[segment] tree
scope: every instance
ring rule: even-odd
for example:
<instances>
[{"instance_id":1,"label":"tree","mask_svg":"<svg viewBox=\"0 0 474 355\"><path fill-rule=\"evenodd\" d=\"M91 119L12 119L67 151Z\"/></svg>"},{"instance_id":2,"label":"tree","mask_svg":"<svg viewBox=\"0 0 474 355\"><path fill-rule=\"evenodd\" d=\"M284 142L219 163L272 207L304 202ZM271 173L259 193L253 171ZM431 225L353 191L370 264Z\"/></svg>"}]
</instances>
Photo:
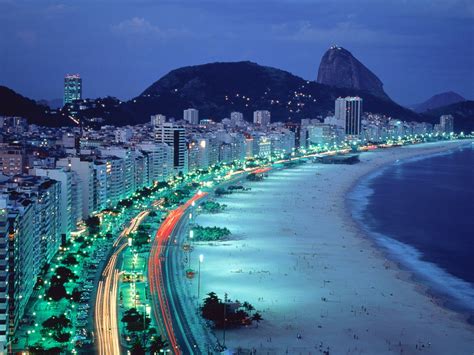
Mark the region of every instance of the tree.
<instances>
[{"instance_id":1,"label":"tree","mask_svg":"<svg viewBox=\"0 0 474 355\"><path fill-rule=\"evenodd\" d=\"M77 280L78 277L72 271L72 270L66 267L61 266L56 269L56 272L51 279L51 283L60 283L64 284L70 280Z\"/></svg>"},{"instance_id":2,"label":"tree","mask_svg":"<svg viewBox=\"0 0 474 355\"><path fill-rule=\"evenodd\" d=\"M251 303L245 301L242 305L242 307L243 307L248 311L250 312L256 309L250 304Z\"/></svg>"},{"instance_id":3,"label":"tree","mask_svg":"<svg viewBox=\"0 0 474 355\"><path fill-rule=\"evenodd\" d=\"M151 342L150 349L150 353L154 355L155 354L157 354L161 351L159 350L164 350L168 345L167 341L163 339L159 335L158 337L154 337Z\"/></svg>"},{"instance_id":4,"label":"tree","mask_svg":"<svg viewBox=\"0 0 474 355\"><path fill-rule=\"evenodd\" d=\"M64 328L70 327L71 323L71 321L63 314L62 314L58 316L52 316L46 320L42 323L43 327L53 330L60 330Z\"/></svg>"},{"instance_id":5,"label":"tree","mask_svg":"<svg viewBox=\"0 0 474 355\"><path fill-rule=\"evenodd\" d=\"M131 348L130 351L132 355L144 355L146 354L146 350L139 339L137 338L134 343L133 343Z\"/></svg>"},{"instance_id":6,"label":"tree","mask_svg":"<svg viewBox=\"0 0 474 355\"><path fill-rule=\"evenodd\" d=\"M93 216L86 219L85 223L89 230L90 235L91 234L95 234L98 232L100 225L100 218L96 216Z\"/></svg>"},{"instance_id":7,"label":"tree","mask_svg":"<svg viewBox=\"0 0 474 355\"><path fill-rule=\"evenodd\" d=\"M74 289L71 295L73 301L77 303L78 302L80 302L82 293L83 292L78 289L79 288L74 288Z\"/></svg>"},{"instance_id":8,"label":"tree","mask_svg":"<svg viewBox=\"0 0 474 355\"><path fill-rule=\"evenodd\" d=\"M46 297L50 298L54 301L58 301L62 299L63 298L67 297L67 292L65 288L63 283L51 283L51 285L49 288L46 293Z\"/></svg>"},{"instance_id":9,"label":"tree","mask_svg":"<svg viewBox=\"0 0 474 355\"><path fill-rule=\"evenodd\" d=\"M61 343L68 342L71 336L72 335L68 332L57 331L52 335L53 339Z\"/></svg>"},{"instance_id":10,"label":"tree","mask_svg":"<svg viewBox=\"0 0 474 355\"><path fill-rule=\"evenodd\" d=\"M122 318L122 322L128 323L127 324L127 330L130 331L141 331L145 330L149 325L151 321L149 317L146 317L145 322L145 324L144 323L143 314L139 313L136 308L132 308L128 310L127 310ZM145 329L144 330L144 325L145 325Z\"/></svg>"},{"instance_id":11,"label":"tree","mask_svg":"<svg viewBox=\"0 0 474 355\"><path fill-rule=\"evenodd\" d=\"M257 324L257 329L258 327L259 322L263 320L263 318L259 312L257 312L252 316L252 320L256 322Z\"/></svg>"},{"instance_id":12,"label":"tree","mask_svg":"<svg viewBox=\"0 0 474 355\"><path fill-rule=\"evenodd\" d=\"M78 263L76 257L71 254L69 254L62 260L63 264L68 265L77 265Z\"/></svg>"}]
</instances>

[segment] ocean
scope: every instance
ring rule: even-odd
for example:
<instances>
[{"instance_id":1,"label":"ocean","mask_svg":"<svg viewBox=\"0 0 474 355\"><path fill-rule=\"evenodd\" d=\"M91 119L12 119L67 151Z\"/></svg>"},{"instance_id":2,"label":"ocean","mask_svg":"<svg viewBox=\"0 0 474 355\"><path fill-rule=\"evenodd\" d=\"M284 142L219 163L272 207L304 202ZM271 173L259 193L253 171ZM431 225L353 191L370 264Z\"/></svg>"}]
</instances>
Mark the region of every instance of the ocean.
<instances>
[{"instance_id":1,"label":"ocean","mask_svg":"<svg viewBox=\"0 0 474 355\"><path fill-rule=\"evenodd\" d=\"M398 262L401 267L412 272L414 278L428 287L428 292L436 295L442 299L448 307L468 314L471 322L474 318L474 145L468 145L463 148L445 153L400 161L373 173L362 180L349 195L349 202L355 219L364 230L385 251L388 256Z\"/></svg>"}]
</instances>

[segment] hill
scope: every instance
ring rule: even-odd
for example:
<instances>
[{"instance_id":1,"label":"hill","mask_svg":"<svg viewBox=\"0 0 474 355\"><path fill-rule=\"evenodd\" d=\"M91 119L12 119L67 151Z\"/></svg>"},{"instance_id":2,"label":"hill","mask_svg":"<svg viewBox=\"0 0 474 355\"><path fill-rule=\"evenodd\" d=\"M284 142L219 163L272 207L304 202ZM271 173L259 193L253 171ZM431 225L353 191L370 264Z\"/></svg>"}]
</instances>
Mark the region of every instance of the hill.
<instances>
[{"instance_id":1,"label":"hill","mask_svg":"<svg viewBox=\"0 0 474 355\"><path fill-rule=\"evenodd\" d=\"M378 97L389 100L388 96L384 91L382 81L371 71L363 64L353 56L351 52L339 46L332 46L326 51L321 60L320 65L318 70L317 81L319 83L342 88L347 88L366 91Z\"/></svg>"},{"instance_id":2,"label":"hill","mask_svg":"<svg viewBox=\"0 0 474 355\"><path fill-rule=\"evenodd\" d=\"M216 63L185 67L174 70L165 75L146 89L138 96L126 102L110 97L93 100L87 109L75 110L84 121L99 117L103 118L103 124L111 124L119 126L149 122L150 115L160 113L169 117L182 118L183 109L192 107L200 110L200 118L210 118L218 121L229 116L232 111L242 112L247 120L251 121L254 110L271 110L273 121L297 120L304 118L324 117L334 111L335 98L349 96L361 96L364 100L363 108L365 112L385 114L399 119L420 121L425 118L395 103L389 99L381 98L363 90L333 87L312 81L307 81L286 71L253 63L249 61ZM8 114L24 115L33 123L40 123L46 125L57 125L67 113L67 108L55 115L49 114L50 110L14 93L15 99L21 101L10 107ZM0 91L0 103L2 95Z\"/></svg>"},{"instance_id":3,"label":"hill","mask_svg":"<svg viewBox=\"0 0 474 355\"><path fill-rule=\"evenodd\" d=\"M228 116L233 111L242 112L247 120L251 120L253 111L261 109L271 110L274 121L298 120L302 118L324 116L334 110L334 100L341 96L361 96L364 100L364 111L381 113L408 120L419 120L420 116L390 100L383 99L363 90L333 87L312 81L307 81L286 71L249 62L224 62L185 67L174 70L164 76L149 87L138 96L121 107L132 114L134 122L146 122L151 114L160 113L181 119L183 109L194 107L200 111L200 117L218 120Z\"/></svg>"},{"instance_id":4,"label":"hill","mask_svg":"<svg viewBox=\"0 0 474 355\"><path fill-rule=\"evenodd\" d=\"M4 86L0 86L0 116L18 116L26 118L30 124L36 124L46 126L56 126L67 125L68 123L62 116L51 114L49 107L37 103L33 100L27 98Z\"/></svg>"},{"instance_id":5,"label":"hill","mask_svg":"<svg viewBox=\"0 0 474 355\"><path fill-rule=\"evenodd\" d=\"M437 120L439 123L439 117L442 115L452 114L454 118L454 127L455 131L460 132L460 131L469 132L474 131L474 101L467 100L464 101L441 107L425 112L425 115L432 117L433 120Z\"/></svg>"},{"instance_id":6,"label":"hill","mask_svg":"<svg viewBox=\"0 0 474 355\"><path fill-rule=\"evenodd\" d=\"M450 91L435 95L430 98L424 102L419 104L413 105L413 110L416 112L421 113L425 112L429 110L433 110L442 107L467 100L465 98L454 92Z\"/></svg>"}]
</instances>

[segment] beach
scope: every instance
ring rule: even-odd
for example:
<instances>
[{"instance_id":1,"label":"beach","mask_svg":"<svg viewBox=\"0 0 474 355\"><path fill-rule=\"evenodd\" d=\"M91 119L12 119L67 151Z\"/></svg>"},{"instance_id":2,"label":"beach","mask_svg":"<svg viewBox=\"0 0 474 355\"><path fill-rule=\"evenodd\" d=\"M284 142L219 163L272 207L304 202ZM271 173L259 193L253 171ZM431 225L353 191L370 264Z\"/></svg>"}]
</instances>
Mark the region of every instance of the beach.
<instances>
[{"instance_id":1,"label":"beach","mask_svg":"<svg viewBox=\"0 0 474 355\"><path fill-rule=\"evenodd\" d=\"M230 240L211 243L195 243L193 264L197 263L195 255L204 254L204 261L201 266L201 296L213 291L222 299L225 293L233 300L250 302L262 315L265 320L245 328L228 330L226 334L226 344L229 349L254 349L261 354L315 354L327 351L332 354L412 354L420 352L430 354L472 354L474 350L474 327L468 324L461 314L444 308L404 271L393 262L365 235L351 217L346 201L347 194L361 178L395 161L454 149L465 142L444 142L372 151L360 155L361 162L354 165L327 165L308 163L298 167L274 171L263 181L244 184L252 190L219 197L218 201L227 205L224 212L217 214L201 214L196 217L196 223L203 226L227 227L233 234ZM222 332L217 330L216 334L222 343ZM195 290L193 280L191 293Z\"/></svg>"}]
</instances>

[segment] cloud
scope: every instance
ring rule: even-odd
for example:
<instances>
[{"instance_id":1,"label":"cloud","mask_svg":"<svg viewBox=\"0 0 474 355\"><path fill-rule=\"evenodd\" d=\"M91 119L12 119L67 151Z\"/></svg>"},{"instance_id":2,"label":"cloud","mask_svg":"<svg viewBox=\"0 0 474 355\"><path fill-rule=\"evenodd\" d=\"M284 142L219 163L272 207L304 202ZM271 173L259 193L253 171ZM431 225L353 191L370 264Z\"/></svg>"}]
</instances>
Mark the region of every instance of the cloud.
<instances>
[{"instance_id":1,"label":"cloud","mask_svg":"<svg viewBox=\"0 0 474 355\"><path fill-rule=\"evenodd\" d=\"M174 29L176 28L163 29L150 23L150 22L141 17L133 17L133 18L125 20L116 25L111 26L111 31L117 35L134 36L138 37L147 36L160 39L168 39L180 37L191 37L193 34L189 31L185 29Z\"/></svg>"},{"instance_id":2,"label":"cloud","mask_svg":"<svg viewBox=\"0 0 474 355\"><path fill-rule=\"evenodd\" d=\"M272 26L272 35L278 39L299 42L307 42L328 44L329 43L348 43L381 44L379 43L403 44L405 45L414 43L420 40L419 36L413 35L405 35L385 32L380 30L371 29L365 26L356 23L350 19L336 23L333 27L316 27L308 21L302 21L295 24L281 24Z\"/></svg>"}]
</instances>

